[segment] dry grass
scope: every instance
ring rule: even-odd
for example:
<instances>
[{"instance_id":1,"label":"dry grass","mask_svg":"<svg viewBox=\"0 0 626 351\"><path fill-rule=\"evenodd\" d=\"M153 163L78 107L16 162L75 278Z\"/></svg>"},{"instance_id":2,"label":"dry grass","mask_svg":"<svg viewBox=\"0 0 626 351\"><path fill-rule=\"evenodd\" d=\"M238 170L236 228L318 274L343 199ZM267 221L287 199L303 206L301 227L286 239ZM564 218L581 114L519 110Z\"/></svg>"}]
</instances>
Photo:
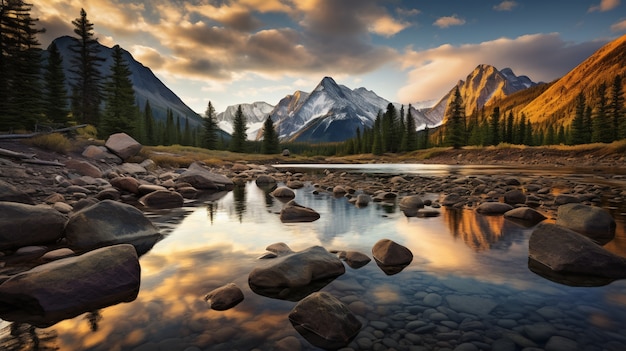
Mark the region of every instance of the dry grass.
<instances>
[{"instance_id":1,"label":"dry grass","mask_svg":"<svg viewBox=\"0 0 626 351\"><path fill-rule=\"evenodd\" d=\"M57 133L51 134L44 134L35 136L25 141L25 143L45 150L56 152L62 154L66 154L70 151L72 147L72 143L63 134Z\"/></svg>"}]
</instances>

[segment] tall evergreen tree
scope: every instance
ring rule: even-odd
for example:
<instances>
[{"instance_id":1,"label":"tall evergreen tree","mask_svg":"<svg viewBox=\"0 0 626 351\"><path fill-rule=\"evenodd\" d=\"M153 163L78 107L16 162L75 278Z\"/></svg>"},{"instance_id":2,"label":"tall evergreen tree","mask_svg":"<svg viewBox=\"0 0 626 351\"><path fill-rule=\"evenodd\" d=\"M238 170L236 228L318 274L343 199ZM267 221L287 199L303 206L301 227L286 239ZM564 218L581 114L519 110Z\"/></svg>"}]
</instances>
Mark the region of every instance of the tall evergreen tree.
<instances>
[{"instance_id":1,"label":"tall evergreen tree","mask_svg":"<svg viewBox=\"0 0 626 351\"><path fill-rule=\"evenodd\" d=\"M618 140L626 137L626 112L624 104L624 99L622 83L622 78L620 75L616 75L612 85L609 107L609 113L611 117L613 126L613 139Z\"/></svg>"},{"instance_id":2,"label":"tall evergreen tree","mask_svg":"<svg viewBox=\"0 0 626 351\"><path fill-rule=\"evenodd\" d=\"M387 109L382 118L382 144L384 152L397 152L399 149L401 141L400 138L401 136L398 132L398 128L399 124L398 119L398 115L395 106L391 103L387 104Z\"/></svg>"},{"instance_id":3,"label":"tall evergreen tree","mask_svg":"<svg viewBox=\"0 0 626 351\"><path fill-rule=\"evenodd\" d=\"M72 84L72 112L75 119L80 123L86 123L95 125L99 125L100 113L100 106L102 99L102 77L99 69L104 59L97 56L98 42L94 35L93 24L87 18L87 13L81 8L80 17L72 21L74 28L74 32L78 37L78 41L70 47L74 55L71 61L73 67L72 71L77 77L76 81Z\"/></svg>"},{"instance_id":4,"label":"tall evergreen tree","mask_svg":"<svg viewBox=\"0 0 626 351\"><path fill-rule=\"evenodd\" d=\"M155 129L155 123L153 114L151 106L149 100L146 100L143 113L143 118L144 120L142 124L143 128L142 130L143 136L143 142L147 145L156 145L157 141Z\"/></svg>"},{"instance_id":5,"label":"tall evergreen tree","mask_svg":"<svg viewBox=\"0 0 626 351\"><path fill-rule=\"evenodd\" d=\"M530 120L527 120L526 123L524 140L524 144L527 145L531 146L535 145L534 141L533 140L533 129Z\"/></svg>"},{"instance_id":6,"label":"tall evergreen tree","mask_svg":"<svg viewBox=\"0 0 626 351\"><path fill-rule=\"evenodd\" d=\"M218 128L216 120L215 110L210 101L209 102L205 114L203 126L203 138L202 147L209 149L217 149L218 140Z\"/></svg>"},{"instance_id":7,"label":"tall evergreen tree","mask_svg":"<svg viewBox=\"0 0 626 351\"><path fill-rule=\"evenodd\" d=\"M446 125L446 144L456 149L461 148L465 143L465 111L462 98L458 86L456 86L453 95L452 103L449 105L448 110L449 115Z\"/></svg>"},{"instance_id":8,"label":"tall evergreen tree","mask_svg":"<svg viewBox=\"0 0 626 351\"><path fill-rule=\"evenodd\" d=\"M279 142L278 135L274 127L274 124L270 116L268 116L264 123L263 128L263 138L261 150L261 153L266 154L275 154L280 152L280 147Z\"/></svg>"},{"instance_id":9,"label":"tall evergreen tree","mask_svg":"<svg viewBox=\"0 0 626 351\"><path fill-rule=\"evenodd\" d=\"M162 135L163 145L171 145L175 143L175 126L174 122L173 111L168 107L166 114L166 118L165 125L162 131Z\"/></svg>"},{"instance_id":10,"label":"tall evergreen tree","mask_svg":"<svg viewBox=\"0 0 626 351\"><path fill-rule=\"evenodd\" d=\"M592 142L597 142L608 143L613 141L613 132L612 130L613 122L607 113L606 90L606 83L601 83L598 89L597 95L598 93L595 115L593 118L593 125Z\"/></svg>"},{"instance_id":11,"label":"tall evergreen tree","mask_svg":"<svg viewBox=\"0 0 626 351\"><path fill-rule=\"evenodd\" d=\"M513 143L514 127L514 116L512 111L509 111L509 113L507 117L505 142L509 143Z\"/></svg>"},{"instance_id":12,"label":"tall evergreen tree","mask_svg":"<svg viewBox=\"0 0 626 351\"><path fill-rule=\"evenodd\" d=\"M20 0L8 0L1 3L0 12L0 130L14 128L26 128L31 129L39 122L43 120L41 74L41 50L36 35L45 30L35 28L37 20L29 16L32 5Z\"/></svg>"},{"instance_id":13,"label":"tall evergreen tree","mask_svg":"<svg viewBox=\"0 0 626 351\"><path fill-rule=\"evenodd\" d=\"M233 121L233 131L230 148L231 151L236 152L242 153L246 151L246 147L247 135L246 133L247 129L247 123L246 118L242 110L241 105L239 105L236 112L235 117Z\"/></svg>"},{"instance_id":14,"label":"tall evergreen tree","mask_svg":"<svg viewBox=\"0 0 626 351\"><path fill-rule=\"evenodd\" d=\"M586 103L585 98L582 92L578 94L576 100L575 115L572 124L572 138L571 142L573 145L577 145L586 143L585 132L585 116L584 118L585 113Z\"/></svg>"},{"instance_id":15,"label":"tall evergreen tree","mask_svg":"<svg viewBox=\"0 0 626 351\"><path fill-rule=\"evenodd\" d=\"M526 115L522 112L521 115L517 129L517 135L518 135L516 143L519 144L525 144L526 126Z\"/></svg>"},{"instance_id":16,"label":"tall evergreen tree","mask_svg":"<svg viewBox=\"0 0 626 351\"><path fill-rule=\"evenodd\" d=\"M135 95L131 78L131 72L123 56L123 51L117 44L113 49L112 55L113 59L113 63L111 67L111 74L104 87L105 108L100 130L103 137L106 137L114 133L124 132L135 138L140 138L136 130L139 122L138 113L138 109L135 103Z\"/></svg>"},{"instance_id":17,"label":"tall evergreen tree","mask_svg":"<svg viewBox=\"0 0 626 351\"><path fill-rule=\"evenodd\" d=\"M500 135L500 110L498 106L494 107L494 108L490 118L489 126L490 126L489 132L490 134L489 145L497 145L501 142Z\"/></svg>"},{"instance_id":18,"label":"tall evergreen tree","mask_svg":"<svg viewBox=\"0 0 626 351\"><path fill-rule=\"evenodd\" d=\"M68 117L69 113L68 104L68 94L65 83L65 76L62 65L62 58L54 41L48 48L48 61L44 76L45 80L45 93L44 112L48 120L56 124L65 125L68 123Z\"/></svg>"},{"instance_id":19,"label":"tall evergreen tree","mask_svg":"<svg viewBox=\"0 0 626 351\"><path fill-rule=\"evenodd\" d=\"M405 151L413 151L417 149L417 129L415 119L413 118L411 110L412 106L409 104L407 113L405 126L406 132L406 146Z\"/></svg>"}]
</instances>

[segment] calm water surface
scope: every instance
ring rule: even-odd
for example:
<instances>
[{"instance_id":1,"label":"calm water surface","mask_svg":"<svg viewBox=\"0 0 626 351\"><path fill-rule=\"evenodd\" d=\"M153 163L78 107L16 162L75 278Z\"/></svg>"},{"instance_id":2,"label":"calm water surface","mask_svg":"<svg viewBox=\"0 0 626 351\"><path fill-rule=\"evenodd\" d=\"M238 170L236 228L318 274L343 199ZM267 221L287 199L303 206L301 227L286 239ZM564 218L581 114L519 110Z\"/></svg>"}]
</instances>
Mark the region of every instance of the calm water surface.
<instances>
[{"instance_id":1,"label":"calm water surface","mask_svg":"<svg viewBox=\"0 0 626 351\"><path fill-rule=\"evenodd\" d=\"M258 259L270 243L284 242L297 251L318 244L330 250L357 250L370 255L373 244L383 238L391 239L409 248L415 254L412 263L397 275L387 275L373 262L359 269L346 268L346 273L323 288L347 304L364 324L361 332L349 346L353 349L451 349L466 341L487 349L513 342L513 351L533 346L543 350L554 346L554 335L574 341L580 350L624 350L626 346L626 279L598 287L571 287L548 280L530 271L528 267L528 239L533 229L504 220L502 216L482 216L470 210L440 210L441 216L433 218L407 218L392 204L373 204L357 209L344 198L336 198L329 194L313 195L311 186L296 191L296 201L319 212L322 218L312 223L282 224L277 216L283 204L252 183L230 192L219 193L182 209L153 212L148 214L167 236L140 258L142 276L140 293L134 301L115 305L60 322L49 328L32 330L23 328L12 336L8 333L9 323L0 321L0 339L18 339L22 349L32 349L33 339L38 339L40 349L77 350L265 350L316 349L295 331L287 316L296 303L260 296L251 291L247 283L249 271L265 262ZM432 175L494 173L493 167L369 165L354 167L325 165L350 171ZM245 300L228 311L211 311L203 299L206 293L232 281L244 291ZM626 257L626 239L623 209L612 209L618 224L617 238L606 246ZM546 331L547 336L531 336L533 331ZM518 170L498 170L519 175ZM593 179L598 177L590 173L583 178Z\"/></svg>"}]
</instances>

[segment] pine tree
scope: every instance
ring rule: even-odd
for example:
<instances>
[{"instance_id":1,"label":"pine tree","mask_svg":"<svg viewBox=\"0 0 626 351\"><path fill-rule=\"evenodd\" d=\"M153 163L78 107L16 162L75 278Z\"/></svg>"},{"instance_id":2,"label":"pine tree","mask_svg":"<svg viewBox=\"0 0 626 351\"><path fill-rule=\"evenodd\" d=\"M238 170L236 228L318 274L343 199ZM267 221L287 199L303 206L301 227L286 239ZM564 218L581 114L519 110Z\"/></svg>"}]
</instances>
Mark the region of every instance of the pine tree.
<instances>
[{"instance_id":1,"label":"pine tree","mask_svg":"<svg viewBox=\"0 0 626 351\"><path fill-rule=\"evenodd\" d=\"M506 135L505 142L513 144L514 124L514 117L512 111L509 111L509 113L507 119Z\"/></svg>"},{"instance_id":2,"label":"pine tree","mask_svg":"<svg viewBox=\"0 0 626 351\"><path fill-rule=\"evenodd\" d=\"M613 139L613 133L612 129L613 123L607 114L606 91L606 83L601 83L598 89L598 101L596 105L595 115L593 118L593 127L592 142L610 143Z\"/></svg>"},{"instance_id":3,"label":"pine tree","mask_svg":"<svg viewBox=\"0 0 626 351\"><path fill-rule=\"evenodd\" d=\"M415 120L412 115L412 107L409 103L405 127L406 131L406 151L413 151L417 149L417 129Z\"/></svg>"},{"instance_id":4,"label":"pine tree","mask_svg":"<svg viewBox=\"0 0 626 351\"><path fill-rule=\"evenodd\" d=\"M147 145L156 145L157 141L154 122L154 119L151 106L149 100L146 100L143 115L144 120L143 125L144 126L143 131L143 142Z\"/></svg>"},{"instance_id":5,"label":"pine tree","mask_svg":"<svg viewBox=\"0 0 626 351\"><path fill-rule=\"evenodd\" d=\"M613 82L611 91L609 111L612 120L613 128L613 139L618 140L626 137L626 113L624 103L624 99L622 83L622 79L620 75L616 75Z\"/></svg>"},{"instance_id":6,"label":"pine tree","mask_svg":"<svg viewBox=\"0 0 626 351\"><path fill-rule=\"evenodd\" d=\"M489 130L490 136L489 145L497 145L501 142L500 135L500 110L498 106L494 107L494 108L490 118L490 128Z\"/></svg>"},{"instance_id":7,"label":"pine tree","mask_svg":"<svg viewBox=\"0 0 626 351\"><path fill-rule=\"evenodd\" d=\"M187 146L191 145L191 138L192 140L191 134L191 130L189 124L189 119L185 118L184 126L182 136L181 144Z\"/></svg>"},{"instance_id":8,"label":"pine tree","mask_svg":"<svg viewBox=\"0 0 626 351\"><path fill-rule=\"evenodd\" d=\"M591 106L587 105L585 109L584 116L584 133L585 143L591 143L592 139L593 129L592 110Z\"/></svg>"},{"instance_id":9,"label":"pine tree","mask_svg":"<svg viewBox=\"0 0 626 351\"><path fill-rule=\"evenodd\" d=\"M525 144L526 126L526 115L522 112L517 129L517 135L518 135L516 143L519 144Z\"/></svg>"},{"instance_id":10,"label":"pine tree","mask_svg":"<svg viewBox=\"0 0 626 351\"><path fill-rule=\"evenodd\" d=\"M446 125L446 144L453 147L455 149L461 148L465 143L465 112L460 92L457 85L453 94L453 99L447 110L449 114L448 121Z\"/></svg>"},{"instance_id":11,"label":"pine tree","mask_svg":"<svg viewBox=\"0 0 626 351\"><path fill-rule=\"evenodd\" d=\"M580 92L576 99L575 115L572 124L572 138L571 143L574 145L582 144L586 143L584 119L586 103L585 98L582 92Z\"/></svg>"},{"instance_id":12,"label":"pine tree","mask_svg":"<svg viewBox=\"0 0 626 351\"><path fill-rule=\"evenodd\" d=\"M174 142L175 137L175 133L174 129L175 127L173 117L173 112L169 107L167 110L166 116L166 120L165 125L162 131L162 135L163 145L172 145L175 141Z\"/></svg>"},{"instance_id":13,"label":"pine tree","mask_svg":"<svg viewBox=\"0 0 626 351\"><path fill-rule=\"evenodd\" d=\"M123 51L117 44L113 49L112 55L113 59L113 63L111 67L111 74L104 87L105 108L100 130L103 137L116 133L123 132L135 138L139 138L136 128L139 120L138 115L138 110L135 104L135 95L131 78L131 72L123 56Z\"/></svg>"},{"instance_id":14,"label":"pine tree","mask_svg":"<svg viewBox=\"0 0 626 351\"><path fill-rule=\"evenodd\" d=\"M29 16L32 5L19 0L2 1L0 9L0 130L15 128L25 128L32 129L39 122L43 120L41 74L41 50L36 35L44 30L35 28L37 20Z\"/></svg>"},{"instance_id":15,"label":"pine tree","mask_svg":"<svg viewBox=\"0 0 626 351\"><path fill-rule=\"evenodd\" d=\"M236 112L235 117L233 121L233 131L230 148L231 151L236 152L242 153L246 151L246 147L247 135L246 133L247 129L246 123L246 118L242 110L241 105L239 105Z\"/></svg>"},{"instance_id":16,"label":"pine tree","mask_svg":"<svg viewBox=\"0 0 626 351\"><path fill-rule=\"evenodd\" d=\"M534 136L532 125L529 119L528 121L527 119L526 123L524 140L524 144L527 145L531 146L535 145L534 141L533 140L533 134Z\"/></svg>"},{"instance_id":17,"label":"pine tree","mask_svg":"<svg viewBox=\"0 0 626 351\"><path fill-rule=\"evenodd\" d=\"M62 65L62 58L54 41L48 48L48 61L44 76L45 82L45 93L44 112L47 118L52 122L63 126L67 124L69 112L68 105L68 93L65 84L65 76Z\"/></svg>"},{"instance_id":18,"label":"pine tree","mask_svg":"<svg viewBox=\"0 0 626 351\"><path fill-rule=\"evenodd\" d=\"M270 116L268 116L264 123L263 128L263 138L261 150L261 153L266 154L276 154L280 152L280 148L278 136L277 132L275 131L274 124Z\"/></svg>"},{"instance_id":19,"label":"pine tree","mask_svg":"<svg viewBox=\"0 0 626 351\"><path fill-rule=\"evenodd\" d=\"M202 147L209 149L216 149L218 142L218 128L216 120L215 110L210 101L209 101L205 115L203 126L203 140Z\"/></svg>"},{"instance_id":20,"label":"pine tree","mask_svg":"<svg viewBox=\"0 0 626 351\"><path fill-rule=\"evenodd\" d=\"M356 130L355 149L355 153L358 154L364 153L363 152L361 147L362 145L362 140L361 135L360 128L357 127Z\"/></svg>"},{"instance_id":21,"label":"pine tree","mask_svg":"<svg viewBox=\"0 0 626 351\"><path fill-rule=\"evenodd\" d=\"M401 140L400 139L400 135L398 133L398 116L395 107L392 103L387 104L387 109L385 113L382 117L382 145L384 152L397 152L399 149Z\"/></svg>"},{"instance_id":22,"label":"pine tree","mask_svg":"<svg viewBox=\"0 0 626 351\"><path fill-rule=\"evenodd\" d=\"M72 84L72 112L75 119L80 123L86 123L98 126L100 117L100 105L102 98L101 88L102 82L102 78L99 69L104 59L97 56L98 42L94 35L93 24L87 18L87 13L81 8L80 17L72 21L74 28L74 32L78 37L78 41L70 47L75 56L71 60L73 68L72 72L77 76L77 80Z\"/></svg>"}]
</instances>

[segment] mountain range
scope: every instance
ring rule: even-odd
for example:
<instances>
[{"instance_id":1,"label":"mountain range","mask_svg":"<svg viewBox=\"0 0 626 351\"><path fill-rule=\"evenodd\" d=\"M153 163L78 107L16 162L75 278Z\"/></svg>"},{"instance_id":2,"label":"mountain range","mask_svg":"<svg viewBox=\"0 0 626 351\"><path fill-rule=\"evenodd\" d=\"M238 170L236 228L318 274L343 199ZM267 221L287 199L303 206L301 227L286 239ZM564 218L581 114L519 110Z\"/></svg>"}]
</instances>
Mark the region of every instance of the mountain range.
<instances>
[{"instance_id":1,"label":"mountain range","mask_svg":"<svg viewBox=\"0 0 626 351\"><path fill-rule=\"evenodd\" d=\"M122 49L124 59L128 65L131 72L130 78L133 84L136 99L142 111L145 106L146 100L150 102L154 118L157 120L165 121L168 108L172 111L175 118L179 115L182 123L187 118L190 127L194 128L202 125L203 119L183 102L179 97L157 78L150 69L134 59L132 55L127 51ZM74 54L71 50L71 46L77 43L78 39L68 36L62 36L53 41L57 47L63 60L63 67L69 92L71 92L70 85L76 78L75 73L72 72L72 58ZM113 49L100 44L96 48L98 57L104 60L99 68L102 77L106 77L110 75L110 68L113 63L112 53Z\"/></svg>"},{"instance_id":2,"label":"mountain range","mask_svg":"<svg viewBox=\"0 0 626 351\"><path fill-rule=\"evenodd\" d=\"M576 96L582 92L589 101L594 98L595 87L602 83L610 85L614 76L626 74L626 35L607 44L563 77L551 83L536 83L526 76L516 76L510 68L499 70L488 64L478 65L465 79L461 80L437 101L412 103L410 112L416 122L417 130L437 126L445 122L446 111L454 91L458 86L467 115L483 107L499 106L503 112L511 111L516 115L523 112L530 121L539 125L556 121L567 124L571 121ZM311 92L298 91L286 96L274 105L266 102L243 103L231 106L217 115L218 124L223 131L232 132L232 123L237 107L241 106L248 123L248 140L258 140L262 139L262 126L267 117L272 119L282 141L325 142L342 141L354 136L357 128L363 129L372 127L377 114L385 111L389 103L393 103L399 112L401 105L384 99L372 91L362 87L354 90L339 84L332 77L324 77ZM191 127L200 127L204 120L160 81L149 68L136 61L128 51L122 51L129 66L137 100L141 108L149 101L156 119L165 119L167 109L171 109L175 115L188 119ZM77 39L65 36L54 40L64 60L64 69L69 82L75 79L71 70L70 47ZM100 69L103 75L107 77L112 63L112 48L100 45L97 54L105 60ZM408 114L408 105L404 108Z\"/></svg>"}]
</instances>

